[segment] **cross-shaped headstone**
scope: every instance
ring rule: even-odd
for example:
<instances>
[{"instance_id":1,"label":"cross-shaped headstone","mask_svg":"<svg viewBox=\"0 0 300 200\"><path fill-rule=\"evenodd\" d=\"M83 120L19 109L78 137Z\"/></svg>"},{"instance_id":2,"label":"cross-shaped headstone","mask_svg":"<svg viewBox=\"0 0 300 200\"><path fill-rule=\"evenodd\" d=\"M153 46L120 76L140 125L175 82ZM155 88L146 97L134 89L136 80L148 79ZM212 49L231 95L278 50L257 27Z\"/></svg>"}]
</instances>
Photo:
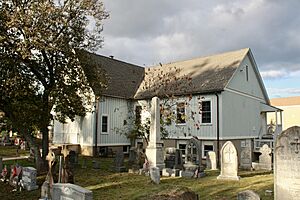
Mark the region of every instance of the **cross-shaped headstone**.
<instances>
[{"instance_id":1,"label":"cross-shaped headstone","mask_svg":"<svg viewBox=\"0 0 300 200\"><path fill-rule=\"evenodd\" d=\"M290 142L291 145L294 146L295 146L295 153L298 154L299 153L300 141L298 137L295 137L294 140L294 142Z\"/></svg>"}]
</instances>

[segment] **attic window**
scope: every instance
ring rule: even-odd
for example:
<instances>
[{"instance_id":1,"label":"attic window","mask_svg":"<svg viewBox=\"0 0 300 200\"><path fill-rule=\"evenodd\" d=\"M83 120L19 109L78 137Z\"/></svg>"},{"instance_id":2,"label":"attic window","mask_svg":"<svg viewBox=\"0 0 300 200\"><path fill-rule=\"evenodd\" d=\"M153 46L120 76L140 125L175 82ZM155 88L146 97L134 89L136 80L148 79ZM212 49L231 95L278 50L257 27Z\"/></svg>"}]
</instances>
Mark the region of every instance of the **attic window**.
<instances>
[{"instance_id":1,"label":"attic window","mask_svg":"<svg viewBox=\"0 0 300 200\"><path fill-rule=\"evenodd\" d=\"M246 68L246 80L248 83L249 78L248 69L248 67L247 64L245 70Z\"/></svg>"}]
</instances>

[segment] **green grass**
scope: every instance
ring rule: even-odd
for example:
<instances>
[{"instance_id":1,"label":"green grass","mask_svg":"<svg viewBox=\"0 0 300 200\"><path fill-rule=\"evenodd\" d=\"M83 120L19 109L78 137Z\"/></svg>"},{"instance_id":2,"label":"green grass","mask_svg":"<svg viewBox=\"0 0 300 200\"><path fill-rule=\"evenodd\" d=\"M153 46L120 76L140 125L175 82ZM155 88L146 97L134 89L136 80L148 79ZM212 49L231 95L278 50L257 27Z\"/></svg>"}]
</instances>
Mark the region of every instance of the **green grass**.
<instances>
[{"instance_id":1,"label":"green grass","mask_svg":"<svg viewBox=\"0 0 300 200\"><path fill-rule=\"evenodd\" d=\"M113 158L96 158L100 163L100 169L92 169L92 162L93 158L88 157L80 157L79 162L81 165L83 158L87 159L87 169L82 169L81 167L77 167L75 171L75 183L93 191L93 195L95 200L99 199L103 200L126 199L149 199L149 197L159 193L169 191L180 188L188 188L200 195L200 199L211 200L227 200L236 199L237 193L241 191L249 189L253 190L259 194L262 200L269 200L273 199L273 196L265 196L265 190L273 190L273 175L265 172L258 172L242 171L238 174L243 178L239 181L222 181L215 179L219 175L219 171L207 171L207 176L199 179L162 177L159 186L151 182L149 177L125 173L114 173L111 169ZM0 183L0 199L38 199L40 196L40 190L29 192L9 192L13 189L6 184ZM38 176L38 182L39 186L43 183L45 176ZM29 161L23 161L23 166L32 165L32 163L25 163Z\"/></svg>"},{"instance_id":2,"label":"green grass","mask_svg":"<svg viewBox=\"0 0 300 200\"><path fill-rule=\"evenodd\" d=\"M21 156L28 156L29 154L29 150L22 150L18 148L20 147L12 145L14 146L0 146L0 157L6 158L9 157L17 157L18 155ZM19 153L18 154L17 156L17 149Z\"/></svg>"}]
</instances>

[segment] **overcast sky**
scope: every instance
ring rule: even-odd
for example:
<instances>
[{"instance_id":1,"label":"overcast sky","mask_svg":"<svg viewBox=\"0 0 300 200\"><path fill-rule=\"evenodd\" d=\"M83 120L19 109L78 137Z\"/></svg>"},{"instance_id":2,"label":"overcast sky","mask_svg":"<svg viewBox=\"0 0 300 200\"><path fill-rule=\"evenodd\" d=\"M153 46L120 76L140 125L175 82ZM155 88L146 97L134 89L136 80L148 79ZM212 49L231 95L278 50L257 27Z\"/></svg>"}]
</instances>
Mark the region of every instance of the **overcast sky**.
<instances>
[{"instance_id":1,"label":"overcast sky","mask_svg":"<svg viewBox=\"0 0 300 200\"><path fill-rule=\"evenodd\" d=\"M117 59L143 66L146 66L198 57L249 47L254 55L256 62L263 77L270 98L300 95L300 0L249 0L245 1L237 0L104 0L104 4L111 17L104 22L104 46L97 53L108 56L112 55Z\"/></svg>"}]
</instances>

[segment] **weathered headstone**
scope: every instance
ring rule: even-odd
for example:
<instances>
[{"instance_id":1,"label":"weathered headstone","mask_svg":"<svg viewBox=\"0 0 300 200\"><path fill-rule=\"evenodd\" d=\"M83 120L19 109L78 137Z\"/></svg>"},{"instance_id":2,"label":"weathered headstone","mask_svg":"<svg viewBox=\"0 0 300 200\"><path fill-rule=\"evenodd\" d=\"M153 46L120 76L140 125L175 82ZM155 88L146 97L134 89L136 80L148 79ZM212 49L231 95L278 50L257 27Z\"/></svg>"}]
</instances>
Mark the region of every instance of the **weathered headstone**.
<instances>
[{"instance_id":1,"label":"weathered headstone","mask_svg":"<svg viewBox=\"0 0 300 200\"><path fill-rule=\"evenodd\" d=\"M206 159L207 169L213 170L217 170L216 157L216 153L213 151L209 151L207 154Z\"/></svg>"},{"instance_id":2,"label":"weathered headstone","mask_svg":"<svg viewBox=\"0 0 300 200\"><path fill-rule=\"evenodd\" d=\"M175 148L166 148L165 151L165 166L166 168L175 169L182 169L183 162L182 159L182 155L180 150Z\"/></svg>"},{"instance_id":3,"label":"weathered headstone","mask_svg":"<svg viewBox=\"0 0 300 200\"><path fill-rule=\"evenodd\" d=\"M267 144L264 144L260 149L261 156L260 154L259 159L259 168L263 170L272 170L272 159L271 155L270 155L272 151Z\"/></svg>"},{"instance_id":4,"label":"weathered headstone","mask_svg":"<svg viewBox=\"0 0 300 200\"><path fill-rule=\"evenodd\" d=\"M49 183L48 181L44 181L44 182L41 187L41 195L40 200L46 200L50 199L51 195L51 193Z\"/></svg>"},{"instance_id":5,"label":"weathered headstone","mask_svg":"<svg viewBox=\"0 0 300 200\"><path fill-rule=\"evenodd\" d=\"M188 142L186 146L186 163L182 165L184 169L180 172L180 176L185 177L190 177L199 178L205 176L204 169L204 168L201 163L202 158L201 145L201 141L195 138L191 138Z\"/></svg>"},{"instance_id":6,"label":"weathered headstone","mask_svg":"<svg viewBox=\"0 0 300 200\"><path fill-rule=\"evenodd\" d=\"M274 153L275 157L274 168L274 194L275 200L298 200L300 196L300 127L295 126L288 129L283 132L278 136L276 141Z\"/></svg>"},{"instance_id":7,"label":"weathered headstone","mask_svg":"<svg viewBox=\"0 0 300 200\"><path fill-rule=\"evenodd\" d=\"M237 176L238 170L238 162L237 151L235 147L231 141L228 141L222 146L221 151L221 172L217 179L234 180L239 180L240 178L241 177Z\"/></svg>"},{"instance_id":8,"label":"weathered headstone","mask_svg":"<svg viewBox=\"0 0 300 200\"><path fill-rule=\"evenodd\" d=\"M33 190L38 189L38 185L36 184L37 170L35 168L31 167L23 167L22 180L22 187L28 191L29 191Z\"/></svg>"},{"instance_id":9,"label":"weathered headstone","mask_svg":"<svg viewBox=\"0 0 300 200\"><path fill-rule=\"evenodd\" d=\"M250 170L252 166L252 147L251 140L243 140L245 141L241 141L241 146L240 163L240 168Z\"/></svg>"},{"instance_id":10,"label":"weathered headstone","mask_svg":"<svg viewBox=\"0 0 300 200\"><path fill-rule=\"evenodd\" d=\"M79 200L91 200L93 199L93 195L92 191L88 190L77 185L72 184L68 183L55 183L54 185L53 183L52 194L52 200L72 200L70 199Z\"/></svg>"},{"instance_id":11,"label":"weathered headstone","mask_svg":"<svg viewBox=\"0 0 300 200\"><path fill-rule=\"evenodd\" d=\"M251 190L244 190L246 191L239 192L237 198L237 200L260 200L260 198L258 194Z\"/></svg>"},{"instance_id":12,"label":"weathered headstone","mask_svg":"<svg viewBox=\"0 0 300 200\"><path fill-rule=\"evenodd\" d=\"M157 184L161 183L160 182L160 169L157 167L150 167L150 177L153 182Z\"/></svg>"},{"instance_id":13,"label":"weathered headstone","mask_svg":"<svg viewBox=\"0 0 300 200\"><path fill-rule=\"evenodd\" d=\"M150 138L149 143L146 149L146 152L147 158L151 167L158 167L161 171L165 166L163 156L163 143L161 139L160 132L160 107L159 98L157 97L153 97L151 103L151 110L150 131Z\"/></svg>"},{"instance_id":14,"label":"weathered headstone","mask_svg":"<svg viewBox=\"0 0 300 200\"><path fill-rule=\"evenodd\" d=\"M114 168L116 172L123 172L125 171L124 160L124 153L121 151L117 151L114 159Z\"/></svg>"}]
</instances>

